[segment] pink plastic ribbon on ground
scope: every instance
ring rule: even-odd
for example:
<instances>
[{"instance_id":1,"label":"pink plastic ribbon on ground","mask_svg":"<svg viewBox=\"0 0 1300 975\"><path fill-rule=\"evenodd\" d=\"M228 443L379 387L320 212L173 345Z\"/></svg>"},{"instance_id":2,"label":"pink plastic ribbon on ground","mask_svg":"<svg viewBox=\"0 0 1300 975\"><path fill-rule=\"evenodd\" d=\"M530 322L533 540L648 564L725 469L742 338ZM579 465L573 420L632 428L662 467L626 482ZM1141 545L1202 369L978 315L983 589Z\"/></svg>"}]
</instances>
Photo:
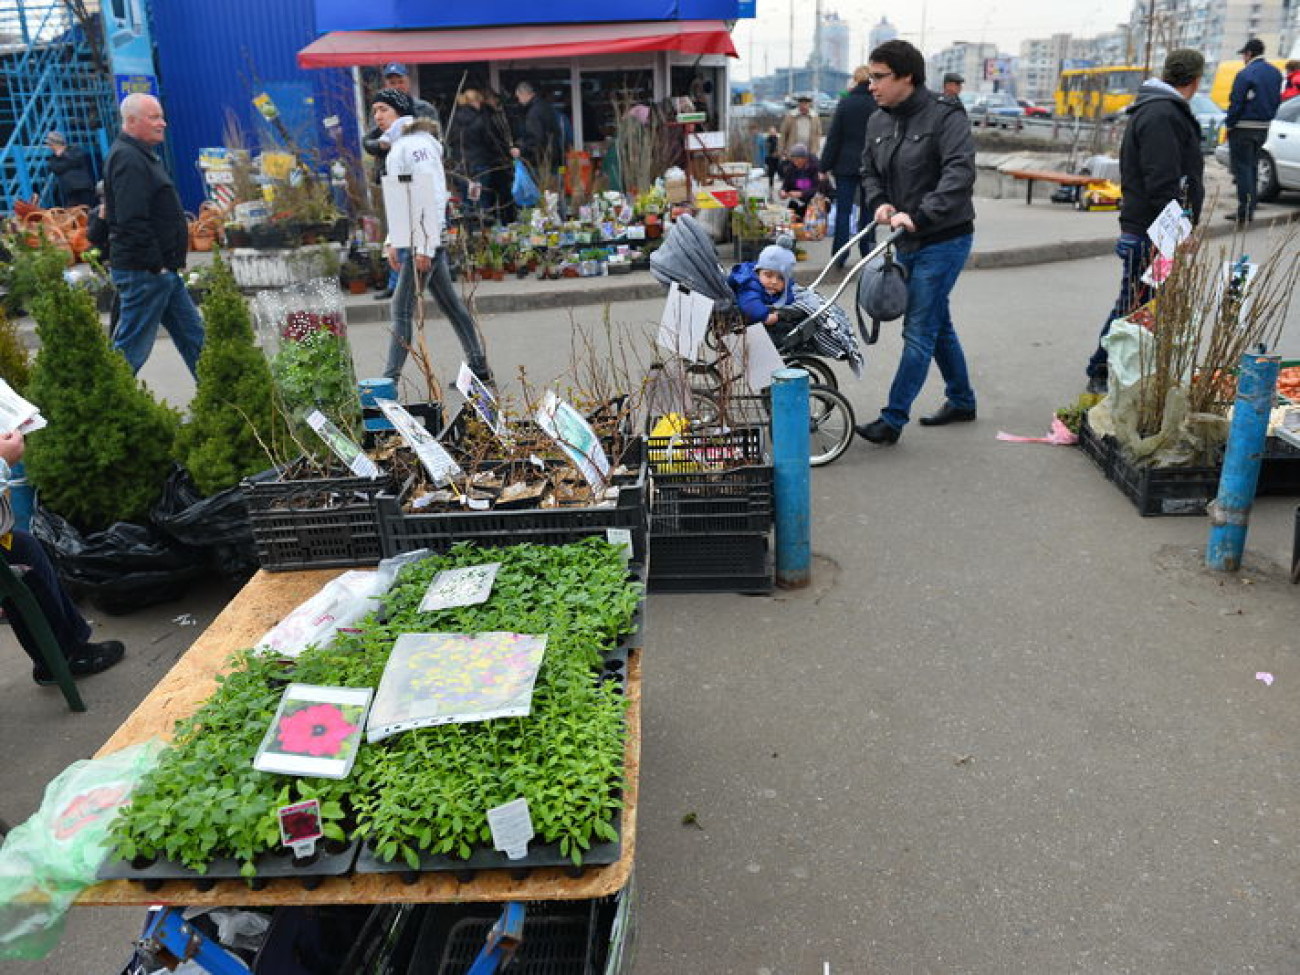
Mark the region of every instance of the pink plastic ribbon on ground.
<instances>
[{"instance_id":1,"label":"pink plastic ribbon on ground","mask_svg":"<svg viewBox=\"0 0 1300 975\"><path fill-rule=\"evenodd\" d=\"M1068 429L1058 416L1052 419L1051 427L1048 435L1044 437L1026 437L1014 435L1001 431L997 432L997 440L1016 443L1043 443L1055 445L1075 445L1078 441L1077 436Z\"/></svg>"}]
</instances>

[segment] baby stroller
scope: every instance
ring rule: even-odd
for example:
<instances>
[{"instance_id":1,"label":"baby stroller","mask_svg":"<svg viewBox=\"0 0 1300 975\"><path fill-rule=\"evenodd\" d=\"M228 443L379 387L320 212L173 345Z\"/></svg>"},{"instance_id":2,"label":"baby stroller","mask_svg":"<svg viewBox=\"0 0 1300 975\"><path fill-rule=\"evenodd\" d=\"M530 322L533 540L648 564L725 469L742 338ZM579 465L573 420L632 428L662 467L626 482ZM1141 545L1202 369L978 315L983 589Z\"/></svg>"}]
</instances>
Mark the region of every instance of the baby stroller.
<instances>
[{"instance_id":1,"label":"baby stroller","mask_svg":"<svg viewBox=\"0 0 1300 975\"><path fill-rule=\"evenodd\" d=\"M703 227L688 215L677 219L661 247L651 256L651 270L662 284L684 287L710 298L715 304L709 330L699 352L687 368L691 383L689 412L698 424L724 426L770 422L770 401L765 390L756 393L745 383L743 371L727 358L736 345L735 336L746 331L749 324L741 315L712 241ZM796 287L792 308L804 312L771 337L786 365L806 370L810 377L810 464L820 467L839 458L853 440L855 420L851 403L840 393L833 362L845 361L859 378L865 364L849 318L834 302L866 260L853 269L830 301L814 290L825 274L810 288ZM869 256L883 251L892 238Z\"/></svg>"}]
</instances>

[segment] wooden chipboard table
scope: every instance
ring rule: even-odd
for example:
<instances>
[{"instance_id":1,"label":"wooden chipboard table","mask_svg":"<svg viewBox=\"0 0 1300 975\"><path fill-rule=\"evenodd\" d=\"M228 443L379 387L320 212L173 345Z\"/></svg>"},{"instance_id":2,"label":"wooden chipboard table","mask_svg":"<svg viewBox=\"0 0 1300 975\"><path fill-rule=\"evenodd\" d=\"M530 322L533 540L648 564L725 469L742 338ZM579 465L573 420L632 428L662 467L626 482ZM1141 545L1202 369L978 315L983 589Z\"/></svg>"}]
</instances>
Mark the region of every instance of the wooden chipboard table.
<instances>
[{"instance_id":1,"label":"wooden chipboard table","mask_svg":"<svg viewBox=\"0 0 1300 975\"><path fill-rule=\"evenodd\" d=\"M153 891L130 879L101 882L83 891L75 903L87 906L164 905L173 906L264 906L553 900L583 900L609 896L623 889L630 877L634 860L640 753L640 651L630 656L626 686L628 695L625 800L622 821L622 857L612 865L587 867L575 878L562 868L536 868L519 880L508 870L479 871L464 883L451 873L423 873L414 884L404 883L401 874L353 874L343 877L323 878L314 890L304 890L298 878L269 880L265 889L253 890L243 880L220 880L209 890L199 890L192 881L170 881ZM97 753L97 758L156 736L169 740L175 721L190 715L210 696L231 652L252 646L272 625L344 570L319 570L282 573L258 572L157 685Z\"/></svg>"}]
</instances>

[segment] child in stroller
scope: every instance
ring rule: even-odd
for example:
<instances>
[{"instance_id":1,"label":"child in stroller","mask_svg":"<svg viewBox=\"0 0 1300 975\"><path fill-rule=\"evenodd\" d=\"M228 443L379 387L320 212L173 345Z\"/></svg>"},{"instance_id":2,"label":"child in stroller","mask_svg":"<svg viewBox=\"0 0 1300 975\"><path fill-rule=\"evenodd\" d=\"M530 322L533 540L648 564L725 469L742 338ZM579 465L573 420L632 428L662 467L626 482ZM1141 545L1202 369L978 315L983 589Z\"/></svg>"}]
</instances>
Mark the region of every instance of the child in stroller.
<instances>
[{"instance_id":1,"label":"child in stroller","mask_svg":"<svg viewBox=\"0 0 1300 975\"><path fill-rule=\"evenodd\" d=\"M847 361L856 376L862 377L863 360L847 317L836 305L812 321L805 321L826 303L815 291L799 287L794 280L795 257L791 249L793 239L783 234L775 244L765 247L755 262L745 262L734 266L727 280L736 297L736 304L748 323L762 323L779 352L785 357L820 356Z\"/></svg>"}]
</instances>

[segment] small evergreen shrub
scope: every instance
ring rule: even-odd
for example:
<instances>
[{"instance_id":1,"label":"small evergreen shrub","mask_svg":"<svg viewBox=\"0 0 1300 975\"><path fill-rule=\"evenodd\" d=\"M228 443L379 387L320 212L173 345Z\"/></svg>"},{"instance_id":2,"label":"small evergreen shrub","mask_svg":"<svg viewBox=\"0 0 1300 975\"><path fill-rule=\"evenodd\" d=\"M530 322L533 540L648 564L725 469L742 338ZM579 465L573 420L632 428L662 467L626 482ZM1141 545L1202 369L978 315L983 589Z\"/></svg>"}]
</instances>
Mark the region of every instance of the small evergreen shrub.
<instances>
[{"instance_id":1,"label":"small evergreen shrub","mask_svg":"<svg viewBox=\"0 0 1300 975\"><path fill-rule=\"evenodd\" d=\"M189 472L200 492L209 496L238 484L243 477L271 467L284 444L287 428L275 404L270 370L261 351L256 348L249 309L227 266L219 258L215 261L203 307L206 330L204 349L198 363L197 393L191 405L191 419L179 429L176 447L177 458Z\"/></svg>"},{"instance_id":2,"label":"small evergreen shrub","mask_svg":"<svg viewBox=\"0 0 1300 975\"><path fill-rule=\"evenodd\" d=\"M60 273L45 282L31 303L40 344L27 393L50 425L30 438L25 459L29 474L45 505L86 531L101 530L116 521L144 521L159 497L171 467L178 417L174 410L156 401L145 386L137 382L125 358L110 347L90 294L67 286Z\"/></svg>"},{"instance_id":3,"label":"small evergreen shrub","mask_svg":"<svg viewBox=\"0 0 1300 975\"><path fill-rule=\"evenodd\" d=\"M22 341L16 322L0 306L0 376L18 393L25 396L30 379L31 370L29 353Z\"/></svg>"}]
</instances>

